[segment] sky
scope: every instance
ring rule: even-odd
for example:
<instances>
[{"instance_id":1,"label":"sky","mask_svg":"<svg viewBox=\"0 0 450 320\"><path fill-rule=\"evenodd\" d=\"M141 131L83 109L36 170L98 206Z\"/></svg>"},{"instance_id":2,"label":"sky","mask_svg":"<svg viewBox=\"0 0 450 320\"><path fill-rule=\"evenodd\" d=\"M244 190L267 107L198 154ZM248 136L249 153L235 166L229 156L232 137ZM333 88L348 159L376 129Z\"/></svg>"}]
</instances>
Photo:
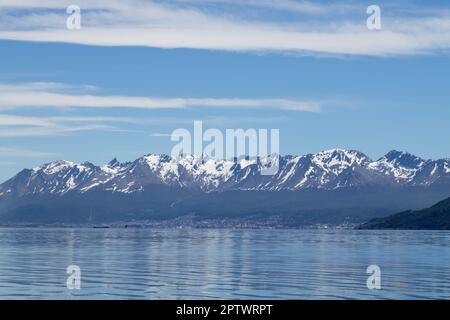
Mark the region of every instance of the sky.
<instances>
[{"instance_id":1,"label":"sky","mask_svg":"<svg viewBox=\"0 0 450 320\"><path fill-rule=\"evenodd\" d=\"M170 139L171 132L178 128L193 129L194 120L202 120L205 128L232 129L280 129L280 153L302 155L336 147L360 150L375 160L393 149L407 151L424 158L448 158L450 147L450 3L446 1L369 1L219 0L174 0L170 1L118 0L102 1L0 0L0 181L6 180L21 170L59 159L103 164L116 157L121 161L130 161L149 153L169 154L174 144ZM369 30L366 25L368 5L377 4L381 10L381 30ZM75 3L81 10L81 29L68 30L66 23L70 15L65 9Z\"/></svg>"}]
</instances>

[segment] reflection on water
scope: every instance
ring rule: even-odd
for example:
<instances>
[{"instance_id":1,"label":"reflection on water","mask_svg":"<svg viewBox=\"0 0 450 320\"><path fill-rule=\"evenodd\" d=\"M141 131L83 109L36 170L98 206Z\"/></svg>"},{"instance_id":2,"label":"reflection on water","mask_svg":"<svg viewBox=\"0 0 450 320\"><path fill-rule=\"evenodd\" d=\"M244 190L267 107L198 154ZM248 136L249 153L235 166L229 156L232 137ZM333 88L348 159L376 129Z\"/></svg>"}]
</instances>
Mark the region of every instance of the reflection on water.
<instances>
[{"instance_id":1,"label":"reflection on water","mask_svg":"<svg viewBox=\"0 0 450 320\"><path fill-rule=\"evenodd\" d=\"M212 298L235 299L350 299L383 299L450 298L450 232L434 231L362 231L340 230L268 230L126 229L64 229L30 228L0 228L0 297L10 299L204 299ZM382 274L382 289L373 291L366 287L366 267L373 264L380 266ZM73 264L81 267L81 290L68 290L66 286L66 268Z\"/></svg>"}]
</instances>

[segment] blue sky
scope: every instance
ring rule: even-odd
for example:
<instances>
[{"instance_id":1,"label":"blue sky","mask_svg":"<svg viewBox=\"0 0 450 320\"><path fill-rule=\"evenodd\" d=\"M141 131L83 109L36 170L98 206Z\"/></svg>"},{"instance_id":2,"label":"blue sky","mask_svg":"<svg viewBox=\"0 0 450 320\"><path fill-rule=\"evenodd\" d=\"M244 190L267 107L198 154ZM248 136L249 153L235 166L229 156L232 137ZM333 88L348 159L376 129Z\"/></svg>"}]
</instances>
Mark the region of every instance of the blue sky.
<instances>
[{"instance_id":1,"label":"blue sky","mask_svg":"<svg viewBox=\"0 0 450 320\"><path fill-rule=\"evenodd\" d=\"M370 3L362 1L222 1L218 0L138 1L140 8L128 1L78 1L82 14L82 29L69 31L65 26L67 4L63 1L7 1L0 3L0 180L5 180L24 168L59 159L103 164L115 157L124 162L148 153L169 153L174 144L167 135L177 128L192 128L194 120L203 120L205 128L280 128L280 150L282 154L305 154L335 147L357 149L376 159L392 149L405 150L426 158L449 158L450 142L450 81L450 5L445 1L378 1L382 15L382 30L367 30L365 10Z\"/></svg>"}]
</instances>

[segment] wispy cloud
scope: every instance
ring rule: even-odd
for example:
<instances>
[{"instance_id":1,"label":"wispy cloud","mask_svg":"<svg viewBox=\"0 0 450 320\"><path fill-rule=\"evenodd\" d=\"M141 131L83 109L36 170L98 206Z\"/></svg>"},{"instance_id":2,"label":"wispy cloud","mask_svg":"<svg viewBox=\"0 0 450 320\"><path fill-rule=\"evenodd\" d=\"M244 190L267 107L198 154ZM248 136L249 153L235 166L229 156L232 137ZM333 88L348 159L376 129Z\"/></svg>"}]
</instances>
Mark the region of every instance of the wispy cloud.
<instances>
[{"instance_id":1,"label":"wispy cloud","mask_svg":"<svg viewBox=\"0 0 450 320\"><path fill-rule=\"evenodd\" d=\"M153 133L149 135L152 137L169 137L172 135L169 133Z\"/></svg>"},{"instance_id":2,"label":"wispy cloud","mask_svg":"<svg viewBox=\"0 0 450 320\"><path fill-rule=\"evenodd\" d=\"M191 126L194 120L198 120L197 118L189 117L158 117L150 116L146 117L100 116L80 116L76 115L54 116L24 116L5 114L0 114L0 138L27 137L50 136L61 136L70 135L85 131L128 132L148 132L149 126L176 127L181 125L186 126ZM222 125L232 123L248 123L249 121L261 123L265 125L287 121L288 118L284 117L239 117L239 118L223 116L208 116L201 119L208 125ZM171 134L161 133L151 133L150 137L169 137ZM136 129L130 130L130 125Z\"/></svg>"},{"instance_id":3,"label":"wispy cloud","mask_svg":"<svg viewBox=\"0 0 450 320\"><path fill-rule=\"evenodd\" d=\"M195 5L201 4L208 5L215 5L234 6L241 9L244 8L259 8L271 10L286 11L290 13L299 13L309 15L315 15L331 13L334 14L352 11L355 10L355 3L351 4L347 4L342 1L335 3L331 3L321 4L317 1L293 0L175 0L175 3Z\"/></svg>"},{"instance_id":4,"label":"wispy cloud","mask_svg":"<svg viewBox=\"0 0 450 320\"><path fill-rule=\"evenodd\" d=\"M11 166L16 165L16 162L10 161L0 161L0 166Z\"/></svg>"},{"instance_id":5,"label":"wispy cloud","mask_svg":"<svg viewBox=\"0 0 450 320\"><path fill-rule=\"evenodd\" d=\"M446 11L424 11L423 16L392 16L387 12L383 17L383 29L379 31L370 31L365 27L366 12L363 6L355 5L361 12L356 17L354 11L349 15L327 15L326 19L310 19L332 11L326 8L330 5L304 1L272 0L236 2L227 3L227 11L208 10L203 7L205 0L197 4L193 1L170 1L164 4L153 1L133 0L89 1L79 0L78 4L82 9L82 30L68 31L65 26L65 8L73 2L69 1L18 1L4 0L0 6L9 10L0 10L0 39L31 41L61 42L103 46L146 46L164 48L187 48L238 51L264 51L383 56L388 55L420 54L448 50L450 46L450 14ZM309 19L268 19L267 13L254 12L254 7L274 8L300 14L308 14Z\"/></svg>"},{"instance_id":6,"label":"wispy cloud","mask_svg":"<svg viewBox=\"0 0 450 320\"><path fill-rule=\"evenodd\" d=\"M88 117L72 116L54 116L46 117L24 116L5 114L0 114L0 137L27 137L65 135L83 131L119 131L121 127L114 125L120 123L142 123L142 119L123 117L106 117L92 116Z\"/></svg>"},{"instance_id":7,"label":"wispy cloud","mask_svg":"<svg viewBox=\"0 0 450 320\"><path fill-rule=\"evenodd\" d=\"M51 153L35 151L26 149L22 149L5 147L0 147L0 158L13 158L17 157L22 158L44 158L52 155Z\"/></svg>"},{"instance_id":8,"label":"wispy cloud","mask_svg":"<svg viewBox=\"0 0 450 320\"><path fill-rule=\"evenodd\" d=\"M0 109L32 108L39 107L62 108L125 108L148 109L179 109L191 107L217 107L221 108L232 107L259 108L270 108L312 112L316 112L320 110L320 103L312 101L301 101L282 99L252 99L230 98L166 98L150 97L128 96L105 96L85 94L81 88L79 94L66 93L64 84L52 84L39 83L37 84L0 85Z\"/></svg>"},{"instance_id":9,"label":"wispy cloud","mask_svg":"<svg viewBox=\"0 0 450 320\"><path fill-rule=\"evenodd\" d=\"M12 127L5 129L0 126L0 137L6 138L19 137L27 137L50 136L66 135L69 134L84 131L119 131L120 129L113 126L98 124L94 125L88 125L66 126L56 126L52 125L48 127L37 127L33 126L25 127Z\"/></svg>"}]
</instances>

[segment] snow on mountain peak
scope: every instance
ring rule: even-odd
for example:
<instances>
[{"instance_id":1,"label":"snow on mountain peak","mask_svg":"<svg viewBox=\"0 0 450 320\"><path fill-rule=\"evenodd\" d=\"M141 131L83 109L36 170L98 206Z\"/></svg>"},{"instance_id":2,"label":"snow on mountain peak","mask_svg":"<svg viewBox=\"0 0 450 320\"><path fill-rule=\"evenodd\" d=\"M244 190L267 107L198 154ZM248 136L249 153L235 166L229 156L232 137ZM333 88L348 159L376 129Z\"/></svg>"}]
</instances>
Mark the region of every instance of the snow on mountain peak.
<instances>
[{"instance_id":1,"label":"snow on mountain peak","mask_svg":"<svg viewBox=\"0 0 450 320\"><path fill-rule=\"evenodd\" d=\"M186 155L175 158L165 155L149 154L132 162L120 163L116 158L100 168L88 162L78 164L68 161L57 161L29 170L24 170L0 186L0 190L12 190L7 194L31 194L38 193L63 194L69 191L78 192L87 192L93 190L99 190L128 193L144 191L147 185L166 185L171 187L200 189L206 192L232 190L296 190L309 188L330 189L388 183L426 186L450 176L450 170L448 158L435 161L421 159L405 152L391 151L377 161L373 161L359 151L336 148L302 156L268 156L257 159L219 160L200 156ZM261 169L273 165L275 161L279 169L275 175L261 175Z\"/></svg>"},{"instance_id":2,"label":"snow on mountain peak","mask_svg":"<svg viewBox=\"0 0 450 320\"><path fill-rule=\"evenodd\" d=\"M115 167L120 166L120 162L116 159L118 158L114 158L106 165L110 167Z\"/></svg>"},{"instance_id":3,"label":"snow on mountain peak","mask_svg":"<svg viewBox=\"0 0 450 320\"><path fill-rule=\"evenodd\" d=\"M41 166L34 168L33 169L34 172L42 171L46 174L51 175L72 167L75 166L75 163L68 161L63 160L60 160L45 164Z\"/></svg>"},{"instance_id":4,"label":"snow on mountain peak","mask_svg":"<svg viewBox=\"0 0 450 320\"><path fill-rule=\"evenodd\" d=\"M335 149L331 149L320 152L317 154L312 156L312 161L318 166L322 169L329 173L336 175L340 174L346 169L355 165L362 165L370 162L370 159L362 153L357 151L352 150L348 151L344 149L337 148Z\"/></svg>"},{"instance_id":5,"label":"snow on mountain peak","mask_svg":"<svg viewBox=\"0 0 450 320\"><path fill-rule=\"evenodd\" d=\"M346 163L351 164L355 163L360 164L365 161L369 160L369 158L361 152L353 150L348 150L337 148L335 149L331 149L320 152L314 156L315 158L320 160L325 163L331 165L334 163Z\"/></svg>"},{"instance_id":6,"label":"snow on mountain peak","mask_svg":"<svg viewBox=\"0 0 450 320\"><path fill-rule=\"evenodd\" d=\"M378 160L370 164L369 167L374 170L381 172L385 175L389 175L394 177L398 181L413 181L414 179L422 170L427 161L426 161L407 152L392 150L384 156Z\"/></svg>"},{"instance_id":7,"label":"snow on mountain peak","mask_svg":"<svg viewBox=\"0 0 450 320\"><path fill-rule=\"evenodd\" d=\"M391 162L406 168L414 168L423 164L425 160L422 159L411 154L407 152L403 152L395 150L393 150L389 152L382 158L386 161Z\"/></svg>"}]
</instances>

